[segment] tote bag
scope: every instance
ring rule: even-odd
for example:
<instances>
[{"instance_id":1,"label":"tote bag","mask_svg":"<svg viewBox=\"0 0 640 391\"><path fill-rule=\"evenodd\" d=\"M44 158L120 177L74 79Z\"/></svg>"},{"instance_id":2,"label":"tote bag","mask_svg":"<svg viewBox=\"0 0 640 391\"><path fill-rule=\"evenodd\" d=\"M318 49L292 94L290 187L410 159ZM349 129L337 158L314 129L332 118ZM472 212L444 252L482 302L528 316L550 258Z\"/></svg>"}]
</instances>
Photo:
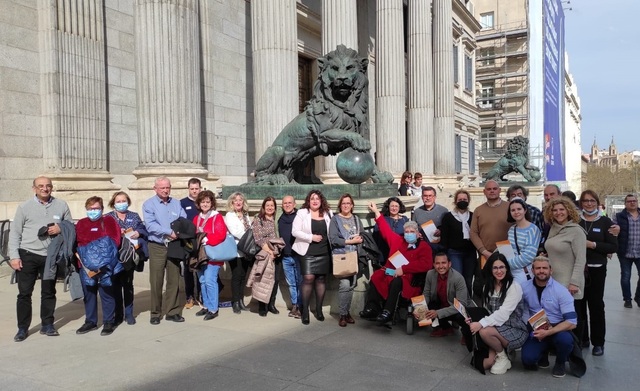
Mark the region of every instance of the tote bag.
<instances>
[{"instance_id":1,"label":"tote bag","mask_svg":"<svg viewBox=\"0 0 640 391\"><path fill-rule=\"evenodd\" d=\"M351 252L348 252L344 254L336 254L332 255L333 269L333 275L337 278L343 278L350 277L357 274L358 270L358 253L355 251Z\"/></svg>"}]
</instances>

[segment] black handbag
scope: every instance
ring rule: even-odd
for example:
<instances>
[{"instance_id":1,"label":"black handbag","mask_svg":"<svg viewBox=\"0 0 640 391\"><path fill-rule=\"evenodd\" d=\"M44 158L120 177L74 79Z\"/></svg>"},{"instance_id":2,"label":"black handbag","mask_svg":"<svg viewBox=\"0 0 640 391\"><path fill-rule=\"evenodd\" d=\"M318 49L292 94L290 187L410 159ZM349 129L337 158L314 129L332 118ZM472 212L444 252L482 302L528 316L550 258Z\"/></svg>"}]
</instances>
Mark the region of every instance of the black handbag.
<instances>
[{"instance_id":1,"label":"black handbag","mask_svg":"<svg viewBox=\"0 0 640 391\"><path fill-rule=\"evenodd\" d=\"M252 230L253 229L248 229L241 238L238 243L237 247L238 253L248 261L253 261L256 255L260 250L256 244Z\"/></svg>"}]
</instances>

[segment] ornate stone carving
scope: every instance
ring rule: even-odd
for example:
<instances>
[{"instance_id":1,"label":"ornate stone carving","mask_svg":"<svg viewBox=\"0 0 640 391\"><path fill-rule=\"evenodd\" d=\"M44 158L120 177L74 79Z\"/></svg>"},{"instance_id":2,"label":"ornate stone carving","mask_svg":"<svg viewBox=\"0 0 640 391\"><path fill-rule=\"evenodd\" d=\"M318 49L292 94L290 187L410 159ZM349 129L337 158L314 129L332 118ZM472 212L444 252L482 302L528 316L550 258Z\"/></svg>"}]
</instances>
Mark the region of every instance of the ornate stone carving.
<instances>
[{"instance_id":1,"label":"ornate stone carving","mask_svg":"<svg viewBox=\"0 0 640 391\"><path fill-rule=\"evenodd\" d=\"M356 51L339 44L337 49L318 59L320 70L318 78L314 86L314 93L304 111L287 124L258 161L256 167L256 184L322 183L313 173L313 159L317 156L334 155L348 148L367 153L371 147L370 142L362 136L367 131L368 89L368 80L366 74L368 59L359 58ZM379 178L388 179L393 177L383 175L376 170L372 176L375 182Z\"/></svg>"},{"instance_id":2,"label":"ornate stone carving","mask_svg":"<svg viewBox=\"0 0 640 391\"><path fill-rule=\"evenodd\" d=\"M529 165L529 140L522 136L518 136L506 142L506 153L494 165L484 178L487 180L496 180L505 181L504 176L510 173L515 172L520 173L528 182L536 182L540 180L541 176L539 168Z\"/></svg>"}]
</instances>

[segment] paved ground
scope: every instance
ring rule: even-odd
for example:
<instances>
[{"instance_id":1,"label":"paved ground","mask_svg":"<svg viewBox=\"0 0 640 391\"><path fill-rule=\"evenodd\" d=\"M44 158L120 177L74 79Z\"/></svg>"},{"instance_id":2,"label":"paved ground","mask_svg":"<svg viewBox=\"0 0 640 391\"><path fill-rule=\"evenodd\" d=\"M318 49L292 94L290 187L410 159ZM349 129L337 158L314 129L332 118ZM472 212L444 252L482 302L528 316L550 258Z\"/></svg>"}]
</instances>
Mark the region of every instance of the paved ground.
<instances>
[{"instance_id":1,"label":"paved ground","mask_svg":"<svg viewBox=\"0 0 640 391\"><path fill-rule=\"evenodd\" d=\"M233 314L230 308L223 308L218 318L207 322L195 317L195 309L183 311L187 322L180 324L163 321L158 327L148 324L148 291L141 287L136 295L138 325L122 325L109 337L101 337L98 331L81 336L74 333L83 322L83 303L69 302L67 293L59 292L56 326L61 334L58 338L38 335L38 305L34 309L34 324L26 341L14 343L16 285L9 285L8 266L0 267L0 390L60 390L93 389L126 390L309 390L332 389L359 390L531 390L634 390L640 382L640 325L640 308L623 309L618 280L619 268L616 260L610 263L606 295L608 327L604 357L593 357L588 349L584 351L588 367L587 373L581 380L570 375L560 379L552 378L549 369L525 373L517 359L507 375L482 375L469 367L470 356L459 342L460 336L437 339L428 338L428 329L422 329L412 336L405 335L403 323L392 330L382 329L362 320L342 330L333 316L322 323L312 318L310 327L288 317L281 305L281 315L260 318L256 313Z\"/></svg>"}]
</instances>

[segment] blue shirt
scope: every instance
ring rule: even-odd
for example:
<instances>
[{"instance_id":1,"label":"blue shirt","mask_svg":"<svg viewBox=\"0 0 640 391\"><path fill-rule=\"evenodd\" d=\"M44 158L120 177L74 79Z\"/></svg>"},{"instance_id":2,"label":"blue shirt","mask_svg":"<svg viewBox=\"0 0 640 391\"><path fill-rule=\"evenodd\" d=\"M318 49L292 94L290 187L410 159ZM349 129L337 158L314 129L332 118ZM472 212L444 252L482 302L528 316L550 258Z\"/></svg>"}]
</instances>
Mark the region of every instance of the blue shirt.
<instances>
[{"instance_id":1,"label":"blue shirt","mask_svg":"<svg viewBox=\"0 0 640 391\"><path fill-rule=\"evenodd\" d=\"M538 298L537 290L534 284L535 279L529 280L522 284L523 294L523 298L528 307L528 313L527 318L532 316L541 309L544 309L547 317L553 326L566 320L575 325L577 324L577 315L575 311L574 299L566 287L560 284L550 277L542 293L540 300Z\"/></svg>"},{"instance_id":2,"label":"blue shirt","mask_svg":"<svg viewBox=\"0 0 640 391\"><path fill-rule=\"evenodd\" d=\"M164 202L156 195L144 202L143 207L143 216L146 228L149 234L148 241L159 243L163 243L164 239L171 234L171 223L181 217L186 218L186 214L178 200L173 198L169 197L167 202Z\"/></svg>"}]
</instances>

